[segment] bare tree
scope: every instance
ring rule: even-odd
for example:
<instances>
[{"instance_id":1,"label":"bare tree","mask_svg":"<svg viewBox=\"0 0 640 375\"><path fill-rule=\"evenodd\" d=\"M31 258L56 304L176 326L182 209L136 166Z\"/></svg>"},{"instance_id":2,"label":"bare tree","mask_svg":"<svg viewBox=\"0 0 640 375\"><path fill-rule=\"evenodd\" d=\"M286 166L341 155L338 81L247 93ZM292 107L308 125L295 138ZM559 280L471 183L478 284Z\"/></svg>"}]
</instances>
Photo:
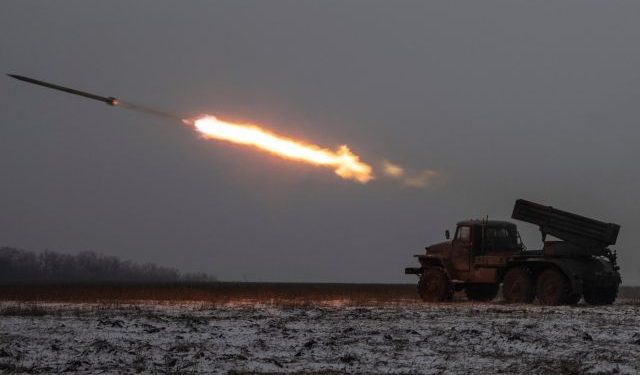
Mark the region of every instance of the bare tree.
<instances>
[{"instance_id":1,"label":"bare tree","mask_svg":"<svg viewBox=\"0 0 640 375\"><path fill-rule=\"evenodd\" d=\"M59 253L47 250L39 253L7 247L2 247L0 251L0 283L21 282L172 282L187 281L191 282L206 281L216 281L215 277L202 273L183 274L172 268L162 267L152 263L139 264L129 261L123 261L116 257L99 254L92 252L82 252L75 255Z\"/></svg>"}]
</instances>

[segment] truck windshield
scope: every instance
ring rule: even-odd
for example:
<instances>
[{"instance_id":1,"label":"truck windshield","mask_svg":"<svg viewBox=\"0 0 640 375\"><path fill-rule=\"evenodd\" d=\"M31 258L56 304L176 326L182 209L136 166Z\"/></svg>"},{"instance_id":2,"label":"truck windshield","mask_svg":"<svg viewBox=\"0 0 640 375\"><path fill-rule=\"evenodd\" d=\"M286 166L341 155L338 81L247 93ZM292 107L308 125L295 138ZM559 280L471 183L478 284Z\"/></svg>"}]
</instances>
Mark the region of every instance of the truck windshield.
<instances>
[{"instance_id":1,"label":"truck windshield","mask_svg":"<svg viewBox=\"0 0 640 375\"><path fill-rule=\"evenodd\" d=\"M511 228L503 227L491 227L489 226L485 228L485 251L501 251L514 250L519 248L518 245L517 233L515 229L511 230Z\"/></svg>"},{"instance_id":2,"label":"truck windshield","mask_svg":"<svg viewBox=\"0 0 640 375\"><path fill-rule=\"evenodd\" d=\"M469 226L459 226L456 234L455 239L461 241L465 242L469 242L470 241L471 231L471 227Z\"/></svg>"}]
</instances>

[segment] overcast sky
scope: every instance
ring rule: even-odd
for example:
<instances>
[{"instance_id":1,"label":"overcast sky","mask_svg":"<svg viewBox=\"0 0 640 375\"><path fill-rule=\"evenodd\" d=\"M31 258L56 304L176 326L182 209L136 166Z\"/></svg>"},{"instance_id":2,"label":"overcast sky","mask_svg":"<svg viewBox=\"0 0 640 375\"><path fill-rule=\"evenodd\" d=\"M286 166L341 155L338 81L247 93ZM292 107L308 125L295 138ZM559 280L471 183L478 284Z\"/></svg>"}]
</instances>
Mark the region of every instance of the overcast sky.
<instances>
[{"instance_id":1,"label":"overcast sky","mask_svg":"<svg viewBox=\"0 0 640 375\"><path fill-rule=\"evenodd\" d=\"M423 252L423 246L444 240L443 232L462 219L483 217L509 219L515 198L524 198L622 225L617 246L625 284L640 284L640 167L640 1L234 1L153 1L3 1L0 7L0 71L30 76L190 115L206 113L259 123L277 132L333 148L345 143L375 167L385 158L415 170L435 169L445 178L430 188L414 189L380 178L366 185L340 179L330 170L289 162L247 148L199 139L193 130L177 122L147 116L0 77L0 244L35 250L74 252L87 250L194 271L206 271L224 280L275 281L415 282L415 277L403 275L403 267L415 265L414 254ZM523 223L519 227L529 248L541 246L537 227Z\"/></svg>"}]
</instances>

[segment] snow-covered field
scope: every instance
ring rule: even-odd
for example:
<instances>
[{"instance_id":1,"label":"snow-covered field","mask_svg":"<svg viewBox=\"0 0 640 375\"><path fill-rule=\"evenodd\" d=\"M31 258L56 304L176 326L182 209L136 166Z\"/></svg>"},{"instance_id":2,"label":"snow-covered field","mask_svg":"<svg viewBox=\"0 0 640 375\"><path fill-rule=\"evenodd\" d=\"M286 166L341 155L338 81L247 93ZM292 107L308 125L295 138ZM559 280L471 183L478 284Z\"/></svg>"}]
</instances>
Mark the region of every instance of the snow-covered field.
<instances>
[{"instance_id":1,"label":"snow-covered field","mask_svg":"<svg viewBox=\"0 0 640 375\"><path fill-rule=\"evenodd\" d=\"M200 374L205 373L344 373L507 374L640 374L640 304L623 302L607 307L554 307L459 303L428 305L415 303L352 305L337 300L303 305L259 304L250 302L212 305L195 303L183 304L49 304L0 303L0 373L81 373L85 374L138 373Z\"/></svg>"}]
</instances>

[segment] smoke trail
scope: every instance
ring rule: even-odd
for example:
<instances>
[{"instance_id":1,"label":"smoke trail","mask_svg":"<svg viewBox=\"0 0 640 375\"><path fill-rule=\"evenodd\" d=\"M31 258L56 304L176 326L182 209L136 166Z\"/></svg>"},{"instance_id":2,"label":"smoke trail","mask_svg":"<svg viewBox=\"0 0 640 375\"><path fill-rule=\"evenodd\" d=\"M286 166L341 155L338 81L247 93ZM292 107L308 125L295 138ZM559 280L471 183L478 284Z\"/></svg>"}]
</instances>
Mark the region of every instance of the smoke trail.
<instances>
[{"instance_id":1,"label":"smoke trail","mask_svg":"<svg viewBox=\"0 0 640 375\"><path fill-rule=\"evenodd\" d=\"M177 114L173 113L166 112L158 109L140 105L129 102L126 102L118 99L114 103L115 106L121 107L125 109L147 114L153 115L159 117L182 121L184 117Z\"/></svg>"},{"instance_id":2,"label":"smoke trail","mask_svg":"<svg viewBox=\"0 0 640 375\"><path fill-rule=\"evenodd\" d=\"M203 116L199 118L185 118L177 114L120 100L116 100L114 105L130 110L159 117L180 121L195 128L204 138L222 140L238 144L248 145L290 160L294 160L333 168L335 173L343 178L355 180L364 184L374 179L373 168L364 162L345 145L340 146L336 152L331 150L278 135L252 124L237 124L223 121L213 116ZM415 173L407 173L406 168L386 160L382 161L380 175L399 181L406 187L417 188L425 188L431 186L439 176L438 172L428 169Z\"/></svg>"},{"instance_id":3,"label":"smoke trail","mask_svg":"<svg viewBox=\"0 0 640 375\"><path fill-rule=\"evenodd\" d=\"M384 175L390 178L398 180L402 182L402 184L408 187L419 188L423 188L431 186L434 181L439 175L439 173L433 170L428 169L409 175L408 176L404 168L385 159L382 163L382 168Z\"/></svg>"}]
</instances>

